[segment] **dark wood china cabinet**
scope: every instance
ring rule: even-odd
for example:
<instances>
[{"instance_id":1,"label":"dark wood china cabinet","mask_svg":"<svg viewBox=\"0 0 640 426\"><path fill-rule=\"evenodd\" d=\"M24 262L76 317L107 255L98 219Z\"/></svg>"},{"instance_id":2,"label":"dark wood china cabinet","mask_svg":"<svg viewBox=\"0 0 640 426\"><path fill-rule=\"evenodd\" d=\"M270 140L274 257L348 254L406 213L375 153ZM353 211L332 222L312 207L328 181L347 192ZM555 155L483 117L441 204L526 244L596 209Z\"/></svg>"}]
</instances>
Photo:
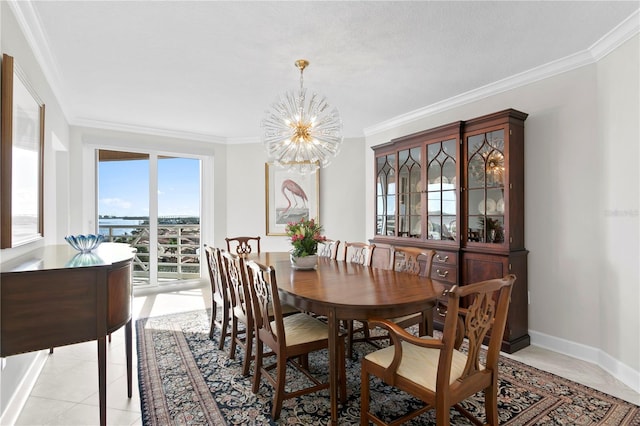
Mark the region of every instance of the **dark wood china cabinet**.
<instances>
[{"instance_id":1,"label":"dark wood china cabinet","mask_svg":"<svg viewBox=\"0 0 640 426\"><path fill-rule=\"evenodd\" d=\"M396 139L382 145L375 146L376 203L375 207L376 233L373 241L377 246L417 246L436 250L432 268L432 277L451 285L463 285L512 273L518 277L513 289L508 321L503 340L502 350L511 353L529 345L528 325L527 252L524 246L524 123L528 114L510 109L469 120L456 122ZM442 327L439 312L434 312L436 327Z\"/></svg>"}]
</instances>

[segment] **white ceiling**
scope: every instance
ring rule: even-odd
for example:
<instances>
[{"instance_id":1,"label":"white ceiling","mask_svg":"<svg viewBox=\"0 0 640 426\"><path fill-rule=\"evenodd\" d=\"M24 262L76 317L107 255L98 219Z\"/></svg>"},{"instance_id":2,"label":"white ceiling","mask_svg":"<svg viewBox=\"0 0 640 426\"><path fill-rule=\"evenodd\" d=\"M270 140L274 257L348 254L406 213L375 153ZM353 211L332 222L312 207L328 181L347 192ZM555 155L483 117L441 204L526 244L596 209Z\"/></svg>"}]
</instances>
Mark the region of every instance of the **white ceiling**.
<instances>
[{"instance_id":1,"label":"white ceiling","mask_svg":"<svg viewBox=\"0 0 640 426\"><path fill-rule=\"evenodd\" d=\"M203 140L238 141L259 138L261 117L282 91L297 87L300 75L293 62L303 57L311 62L304 74L306 87L326 95L330 103L340 110L346 137L362 136L369 128L413 111L419 111L482 87L497 88L500 82L538 70L553 63L578 64L593 61L594 50L602 38L625 21L637 33L639 1L436 2L432 1L375 2L281 1L10 1L12 9L37 47L36 52L71 124L137 129L194 136Z\"/></svg>"}]
</instances>

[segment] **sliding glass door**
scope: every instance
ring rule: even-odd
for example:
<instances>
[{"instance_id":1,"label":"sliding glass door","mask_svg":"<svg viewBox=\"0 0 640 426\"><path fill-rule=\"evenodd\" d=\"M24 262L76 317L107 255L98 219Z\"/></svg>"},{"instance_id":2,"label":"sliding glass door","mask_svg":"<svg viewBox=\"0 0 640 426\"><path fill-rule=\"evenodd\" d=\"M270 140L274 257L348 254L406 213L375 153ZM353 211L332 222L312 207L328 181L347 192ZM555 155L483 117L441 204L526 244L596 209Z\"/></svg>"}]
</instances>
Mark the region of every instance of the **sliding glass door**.
<instances>
[{"instance_id":1,"label":"sliding glass door","mask_svg":"<svg viewBox=\"0 0 640 426\"><path fill-rule=\"evenodd\" d=\"M201 239L200 234L200 161L196 159L172 157L159 157L157 163L158 188L157 192L157 226L158 278L161 283L178 279L194 279L200 276L199 248Z\"/></svg>"},{"instance_id":2,"label":"sliding glass door","mask_svg":"<svg viewBox=\"0 0 640 426\"><path fill-rule=\"evenodd\" d=\"M109 241L129 243L138 249L134 264L134 284L138 287L154 287L200 278L200 167L200 159L162 156L151 153L139 153L105 150L98 150L98 165L97 206L99 230Z\"/></svg>"}]
</instances>

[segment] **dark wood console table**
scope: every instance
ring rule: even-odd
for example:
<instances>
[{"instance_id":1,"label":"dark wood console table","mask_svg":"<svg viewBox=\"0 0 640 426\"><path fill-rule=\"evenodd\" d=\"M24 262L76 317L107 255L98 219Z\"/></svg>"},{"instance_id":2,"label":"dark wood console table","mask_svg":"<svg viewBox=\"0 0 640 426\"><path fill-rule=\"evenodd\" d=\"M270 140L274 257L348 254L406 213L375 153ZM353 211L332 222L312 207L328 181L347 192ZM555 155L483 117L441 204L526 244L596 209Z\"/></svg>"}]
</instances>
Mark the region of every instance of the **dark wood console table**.
<instances>
[{"instance_id":1,"label":"dark wood console table","mask_svg":"<svg viewBox=\"0 0 640 426\"><path fill-rule=\"evenodd\" d=\"M98 358L100 425L106 425L106 336L125 325L128 396L132 397L132 334L131 311L132 294L131 271L135 250L128 245L115 243L104 243L90 253L80 253L67 245L44 246L2 264L0 270L0 356L4 357L29 352L93 340L97 340Z\"/></svg>"}]
</instances>

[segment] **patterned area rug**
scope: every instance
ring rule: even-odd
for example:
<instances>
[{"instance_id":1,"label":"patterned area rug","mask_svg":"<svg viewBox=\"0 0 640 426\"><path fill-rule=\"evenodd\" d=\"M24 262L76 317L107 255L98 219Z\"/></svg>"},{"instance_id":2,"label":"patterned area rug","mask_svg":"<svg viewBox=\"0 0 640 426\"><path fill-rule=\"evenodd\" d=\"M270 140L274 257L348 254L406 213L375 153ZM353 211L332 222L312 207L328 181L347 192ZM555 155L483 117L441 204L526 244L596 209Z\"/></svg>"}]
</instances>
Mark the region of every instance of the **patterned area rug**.
<instances>
[{"instance_id":1,"label":"patterned area rug","mask_svg":"<svg viewBox=\"0 0 640 426\"><path fill-rule=\"evenodd\" d=\"M328 391L285 400L279 421L273 422L270 417L272 391L264 380L257 394L251 393L251 379L241 376L242 353L238 351L235 361L228 358L228 340L224 351L217 350L217 345L208 338L209 313L204 310L142 319L136 321L139 380L143 425L326 425L330 414ZM501 425L640 425L640 407L590 388L503 357L500 361L500 391L498 399ZM375 348L365 343L356 343L354 350L358 358L347 362L349 392L347 404L340 407L340 425L359 425L359 407L360 359ZM382 418L392 419L419 403L407 395L380 383L376 378L372 384L372 401ZM479 393L466 401L465 408L484 417L483 396ZM305 385L306 377L290 368L287 379L287 386L293 389ZM327 352L321 352L308 360L319 376L327 364ZM435 424L434 412L429 412L407 424L414 425ZM451 425L469 425L469 421L452 409Z\"/></svg>"}]
</instances>

